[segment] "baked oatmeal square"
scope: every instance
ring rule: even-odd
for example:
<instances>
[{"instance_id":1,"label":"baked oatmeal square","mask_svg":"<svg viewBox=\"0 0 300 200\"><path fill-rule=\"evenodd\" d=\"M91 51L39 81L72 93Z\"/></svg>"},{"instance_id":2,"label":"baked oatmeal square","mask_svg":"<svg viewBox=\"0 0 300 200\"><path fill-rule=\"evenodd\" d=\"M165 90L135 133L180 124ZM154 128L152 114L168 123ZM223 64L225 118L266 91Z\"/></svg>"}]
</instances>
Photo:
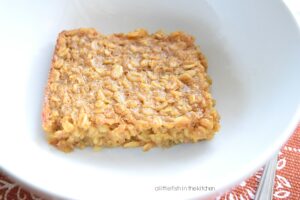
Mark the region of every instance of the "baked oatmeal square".
<instances>
[{"instance_id":1,"label":"baked oatmeal square","mask_svg":"<svg viewBox=\"0 0 300 200\"><path fill-rule=\"evenodd\" d=\"M126 34L104 35L93 29L77 29L59 33L46 89L43 111L43 127L47 135L49 143L66 152L70 151L77 147L82 148L89 146L96 148L107 147L143 147L144 151L154 147L167 147L181 143L191 143L212 138L219 128L219 116L214 106L214 101L211 96L210 91L211 81L207 74L207 61L194 42L194 38L182 32L175 32L167 34L161 31L151 34L142 28Z\"/></svg>"}]
</instances>

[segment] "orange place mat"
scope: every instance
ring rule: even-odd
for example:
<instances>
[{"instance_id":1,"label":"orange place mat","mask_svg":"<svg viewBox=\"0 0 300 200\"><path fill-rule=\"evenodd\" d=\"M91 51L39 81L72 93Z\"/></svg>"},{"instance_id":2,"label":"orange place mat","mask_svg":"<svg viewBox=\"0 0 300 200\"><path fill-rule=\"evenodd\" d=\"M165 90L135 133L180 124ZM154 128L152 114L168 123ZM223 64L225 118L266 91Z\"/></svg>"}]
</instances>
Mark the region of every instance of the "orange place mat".
<instances>
[{"instance_id":1,"label":"orange place mat","mask_svg":"<svg viewBox=\"0 0 300 200\"><path fill-rule=\"evenodd\" d=\"M273 200L300 200L300 123L294 133L285 145L281 149L279 153L277 164L277 170L276 172L273 196ZM250 200L254 199L255 195L262 173L262 168L252 176L248 180L244 181L230 191L217 198L219 200Z\"/></svg>"},{"instance_id":2,"label":"orange place mat","mask_svg":"<svg viewBox=\"0 0 300 200\"><path fill-rule=\"evenodd\" d=\"M300 125L299 125L292 136L286 144L284 145L279 153L277 165L277 170L276 174L274 187L273 200L300 200ZM246 180L241 183L236 187L222 195L216 198L216 200L253 200L258 186L258 184L263 170L260 170L247 180ZM16 183L12 181L4 174L0 172L0 200L45 200L41 198L30 192L25 190Z\"/></svg>"}]
</instances>

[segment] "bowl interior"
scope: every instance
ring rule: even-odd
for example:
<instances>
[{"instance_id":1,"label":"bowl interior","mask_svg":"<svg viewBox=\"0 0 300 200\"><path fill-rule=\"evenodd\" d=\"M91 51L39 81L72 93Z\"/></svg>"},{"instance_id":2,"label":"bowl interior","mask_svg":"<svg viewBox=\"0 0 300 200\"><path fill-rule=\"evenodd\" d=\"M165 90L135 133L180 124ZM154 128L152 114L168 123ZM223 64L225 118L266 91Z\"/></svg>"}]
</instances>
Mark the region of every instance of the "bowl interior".
<instances>
[{"instance_id":1,"label":"bowl interior","mask_svg":"<svg viewBox=\"0 0 300 200\"><path fill-rule=\"evenodd\" d=\"M119 0L107 1L87 0L89 1L51 1L46 5L42 3L22 3L17 7L12 7L13 3L6 2L0 9L1 22L6 29L1 38L1 52L4 57L3 72L0 76L0 88L6 95L1 100L1 118L4 128L0 140L1 164L5 170L32 186L53 194L73 198L90 198L101 192L101 196L120 197L130 195L136 199L142 194L154 198L161 197L179 199L206 196L208 191L183 192L153 192L157 186L210 186L219 191L246 177L264 162L287 138L299 118L300 82L300 42L299 31L285 6L280 2L255 0L250 2L228 1L176 1L123 1ZM94 152L90 149L78 150L70 154L64 154L49 146L46 141L41 126L41 111L43 95L56 38L60 30L91 26L103 33L126 32L143 27L151 32L161 29L169 32L179 30L192 34L209 61L209 73L213 80L212 90L213 96L217 101L217 108L221 116L221 130L212 141L206 141L191 145L179 145L169 149L155 149L145 153L138 149L105 149L100 152Z\"/></svg>"}]
</instances>

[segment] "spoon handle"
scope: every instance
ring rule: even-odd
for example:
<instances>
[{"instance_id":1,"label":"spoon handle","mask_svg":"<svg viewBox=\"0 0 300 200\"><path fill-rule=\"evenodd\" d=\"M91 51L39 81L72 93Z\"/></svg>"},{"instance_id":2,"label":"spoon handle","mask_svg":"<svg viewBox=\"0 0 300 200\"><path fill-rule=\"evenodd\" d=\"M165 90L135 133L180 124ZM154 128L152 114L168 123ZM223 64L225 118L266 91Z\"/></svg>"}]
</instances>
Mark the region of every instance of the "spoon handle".
<instances>
[{"instance_id":1,"label":"spoon handle","mask_svg":"<svg viewBox=\"0 0 300 200\"><path fill-rule=\"evenodd\" d=\"M275 156L271 158L265 166L256 194L255 199L253 200L272 200L273 193L273 189L275 176L277 165L277 153Z\"/></svg>"}]
</instances>

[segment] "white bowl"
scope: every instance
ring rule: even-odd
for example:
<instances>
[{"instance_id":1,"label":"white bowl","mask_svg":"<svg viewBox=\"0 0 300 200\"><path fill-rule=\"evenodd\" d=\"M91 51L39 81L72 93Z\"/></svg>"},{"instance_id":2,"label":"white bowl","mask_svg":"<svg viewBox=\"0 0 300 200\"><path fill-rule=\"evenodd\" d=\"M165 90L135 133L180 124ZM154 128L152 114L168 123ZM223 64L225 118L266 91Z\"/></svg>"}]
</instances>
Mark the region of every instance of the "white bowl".
<instances>
[{"instance_id":1,"label":"white bowl","mask_svg":"<svg viewBox=\"0 0 300 200\"><path fill-rule=\"evenodd\" d=\"M31 188L56 196L74 199L177 199L198 198L217 194L244 179L260 167L286 141L299 120L300 84L300 35L297 26L285 5L280 1L267 0L237 1L232 0L226 1L217 0L203 1L164 1L160 0L144 1L133 0L129 1L114 0L110 1L57 1L23 1L17 2L11 1L1 2L0 11L1 32L0 49L2 72L0 76L0 89L1 93L0 108L1 113L0 158L1 169ZM41 109L44 89L57 34L61 31L79 27L95 27L102 33L125 32L141 27L154 31L160 29L167 31L183 30L195 36L209 62L209 73L214 79L212 89L221 117L221 130L212 141L177 146L169 149L155 149L145 153L138 149L107 149L95 153L91 149L79 150L69 154L65 154L48 145L41 127ZM214 187L215 191L157 191L160 186L170 187L175 186L205 186Z\"/></svg>"}]
</instances>

